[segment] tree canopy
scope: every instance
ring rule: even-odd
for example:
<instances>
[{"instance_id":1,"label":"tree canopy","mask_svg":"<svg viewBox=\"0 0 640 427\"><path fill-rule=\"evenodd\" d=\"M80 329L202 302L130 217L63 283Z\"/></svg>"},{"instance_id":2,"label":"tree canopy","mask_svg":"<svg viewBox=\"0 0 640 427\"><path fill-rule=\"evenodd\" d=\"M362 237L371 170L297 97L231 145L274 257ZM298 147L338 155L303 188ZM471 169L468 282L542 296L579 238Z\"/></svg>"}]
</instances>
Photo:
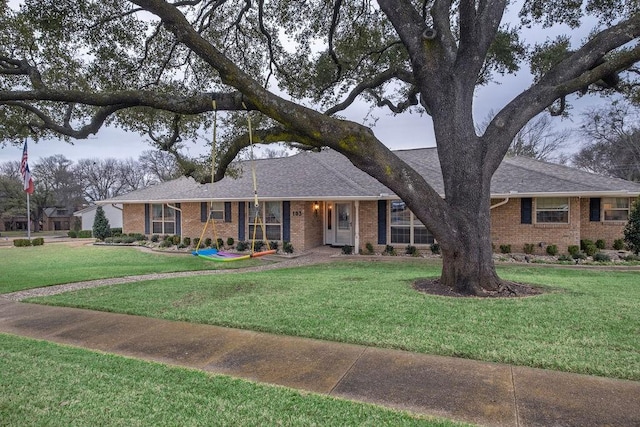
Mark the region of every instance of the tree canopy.
<instances>
[{"instance_id":1,"label":"tree canopy","mask_svg":"<svg viewBox=\"0 0 640 427\"><path fill-rule=\"evenodd\" d=\"M630 99L638 100L638 70L634 68L640 57L640 6L636 0L534 0L523 2L503 0L310 0L306 1L154 0L109 1L26 0L18 11L4 7L0 19L4 31L0 36L0 139L11 142L28 135L39 139L61 134L65 138L85 138L107 123L144 134L160 148L178 155L183 144L200 139L199 130L210 125L213 111L257 111L256 142L288 142L311 148L331 147L346 156L355 165L392 189L430 229L441 244L444 262L442 281L461 290L478 293L501 286L490 258L489 184L492 176L519 130L547 107L555 114L565 114L572 94L623 92ZM339 116L357 100L398 113L411 111L431 116L444 180L445 199L377 138L371 128ZM500 79L501 74L517 72L528 62L533 76L530 87L515 96L497 113L480 136L476 133L473 106L476 87ZM246 134L231 129L223 147L217 178L247 142ZM527 26L565 28L568 35L530 45L520 37ZM593 26L587 38L575 41L569 34L587 23ZM180 157L185 173L195 175L196 163Z\"/></svg>"}]
</instances>

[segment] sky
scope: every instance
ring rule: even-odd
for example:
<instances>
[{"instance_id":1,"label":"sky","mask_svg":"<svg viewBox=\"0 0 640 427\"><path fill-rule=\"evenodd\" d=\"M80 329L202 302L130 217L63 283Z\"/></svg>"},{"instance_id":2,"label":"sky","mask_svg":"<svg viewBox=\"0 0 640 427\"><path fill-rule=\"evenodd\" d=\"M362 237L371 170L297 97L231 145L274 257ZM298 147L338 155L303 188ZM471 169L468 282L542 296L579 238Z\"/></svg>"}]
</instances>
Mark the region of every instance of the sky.
<instances>
[{"instance_id":1,"label":"sky","mask_svg":"<svg viewBox=\"0 0 640 427\"><path fill-rule=\"evenodd\" d=\"M37 143L29 141L29 163L32 164L42 158L60 154L73 161L88 158L100 158L137 159L143 151L153 149L144 137L137 134L125 132L119 129L106 127L101 129L97 134L83 140L73 140L73 144L57 140L48 140ZM394 116L388 109L375 109L373 115L379 118L373 130L377 137L391 149L404 149L436 146L429 116L406 113ZM490 111L497 111L531 83L531 78L525 65L516 76L509 75L499 78L499 84L493 83L477 90L475 102L475 113L477 122L484 122ZM604 102L599 98L587 96L577 101L570 119L553 118L556 129L577 128L581 121L580 113L593 106ZM0 147L0 163L21 159L22 147L8 146ZM362 104L355 104L343 113L349 119L359 122L363 122L369 107ZM531 32L525 36L528 42L539 41L554 37L562 32L563 28L545 29L543 37L540 32ZM195 156L207 153L206 147L187 144L188 154ZM569 150L576 151L579 147L575 142ZM18 0L10 0L10 4L16 4Z\"/></svg>"}]
</instances>

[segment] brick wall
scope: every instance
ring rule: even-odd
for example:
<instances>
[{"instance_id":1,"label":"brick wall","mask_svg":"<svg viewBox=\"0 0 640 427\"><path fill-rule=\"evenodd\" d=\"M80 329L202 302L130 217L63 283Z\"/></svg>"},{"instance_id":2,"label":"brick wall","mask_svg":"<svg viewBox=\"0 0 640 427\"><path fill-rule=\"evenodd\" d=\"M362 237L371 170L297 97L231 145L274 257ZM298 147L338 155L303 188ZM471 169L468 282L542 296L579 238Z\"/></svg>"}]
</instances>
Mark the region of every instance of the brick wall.
<instances>
[{"instance_id":1,"label":"brick wall","mask_svg":"<svg viewBox=\"0 0 640 427\"><path fill-rule=\"evenodd\" d=\"M569 224L535 224L535 198L533 202L533 210L532 215L534 224L521 224L521 199L512 199L506 204L491 210L491 238L496 251L499 251L499 246L505 244L511 245L512 252L522 252L525 243L535 244L535 253L542 254L546 253L546 246L553 244L557 245L559 253L566 253L569 245L579 244L580 238L581 214L580 199L572 196L569 200Z\"/></svg>"},{"instance_id":2,"label":"brick wall","mask_svg":"<svg viewBox=\"0 0 640 427\"><path fill-rule=\"evenodd\" d=\"M371 244L378 253L384 250L385 245L378 245L378 201L364 201L359 203L360 242L360 248L355 248L356 251L361 250L365 250L367 242Z\"/></svg>"},{"instance_id":3,"label":"brick wall","mask_svg":"<svg viewBox=\"0 0 640 427\"><path fill-rule=\"evenodd\" d=\"M123 204L123 233L138 233L145 234L145 211L144 204Z\"/></svg>"},{"instance_id":4,"label":"brick wall","mask_svg":"<svg viewBox=\"0 0 640 427\"><path fill-rule=\"evenodd\" d=\"M626 221L605 221L602 213L600 221L590 221L590 198L585 198L581 200L580 207L582 220L581 229L581 239L588 239L594 241L601 239L605 240L606 248L611 249L615 239L623 238L623 231L626 225Z\"/></svg>"}]
</instances>

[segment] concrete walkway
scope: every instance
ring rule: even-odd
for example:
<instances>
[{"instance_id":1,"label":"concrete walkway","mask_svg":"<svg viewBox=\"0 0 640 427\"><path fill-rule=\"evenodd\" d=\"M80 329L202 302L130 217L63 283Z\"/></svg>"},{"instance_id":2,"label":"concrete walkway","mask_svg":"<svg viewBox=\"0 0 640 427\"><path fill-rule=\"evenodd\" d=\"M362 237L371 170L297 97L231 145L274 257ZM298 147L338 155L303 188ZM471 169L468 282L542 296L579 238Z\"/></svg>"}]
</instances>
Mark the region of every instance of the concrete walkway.
<instances>
[{"instance_id":1,"label":"concrete walkway","mask_svg":"<svg viewBox=\"0 0 640 427\"><path fill-rule=\"evenodd\" d=\"M153 319L143 317L22 303L0 298L0 332L29 337L163 363L182 366L354 400L375 403L383 406L489 426L640 426L640 382L617 380L445 357L434 356L202 325Z\"/></svg>"}]
</instances>

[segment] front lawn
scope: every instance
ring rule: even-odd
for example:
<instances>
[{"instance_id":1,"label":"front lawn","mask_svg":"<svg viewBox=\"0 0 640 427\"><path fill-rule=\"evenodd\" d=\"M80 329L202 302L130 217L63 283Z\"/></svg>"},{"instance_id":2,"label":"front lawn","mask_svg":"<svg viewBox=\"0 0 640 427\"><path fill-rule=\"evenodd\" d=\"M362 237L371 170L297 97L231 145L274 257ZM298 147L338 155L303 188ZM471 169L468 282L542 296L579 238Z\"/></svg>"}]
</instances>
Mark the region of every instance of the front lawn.
<instances>
[{"instance_id":1,"label":"front lawn","mask_svg":"<svg viewBox=\"0 0 640 427\"><path fill-rule=\"evenodd\" d=\"M0 256L2 260L2 274L0 274L0 294L26 289L88 280L110 278L144 274L200 270L206 270L247 267L264 263L264 260L255 259L226 263L208 261L188 254L170 255L143 251L134 247L84 246L69 246L63 243L56 243L33 247L8 247L0 248Z\"/></svg>"},{"instance_id":2,"label":"front lawn","mask_svg":"<svg viewBox=\"0 0 640 427\"><path fill-rule=\"evenodd\" d=\"M504 266L499 268L499 274L506 279L547 286L548 293L536 297L505 299L455 298L424 295L412 289L411 284L415 279L440 275L440 266L426 264L422 260L405 260L378 262L365 261L341 262L292 269L142 282L80 291L33 300L39 302L135 314L152 317L228 326L269 332L467 358L634 380L640 380L640 284L638 272L579 270L543 267Z\"/></svg>"}]
</instances>

